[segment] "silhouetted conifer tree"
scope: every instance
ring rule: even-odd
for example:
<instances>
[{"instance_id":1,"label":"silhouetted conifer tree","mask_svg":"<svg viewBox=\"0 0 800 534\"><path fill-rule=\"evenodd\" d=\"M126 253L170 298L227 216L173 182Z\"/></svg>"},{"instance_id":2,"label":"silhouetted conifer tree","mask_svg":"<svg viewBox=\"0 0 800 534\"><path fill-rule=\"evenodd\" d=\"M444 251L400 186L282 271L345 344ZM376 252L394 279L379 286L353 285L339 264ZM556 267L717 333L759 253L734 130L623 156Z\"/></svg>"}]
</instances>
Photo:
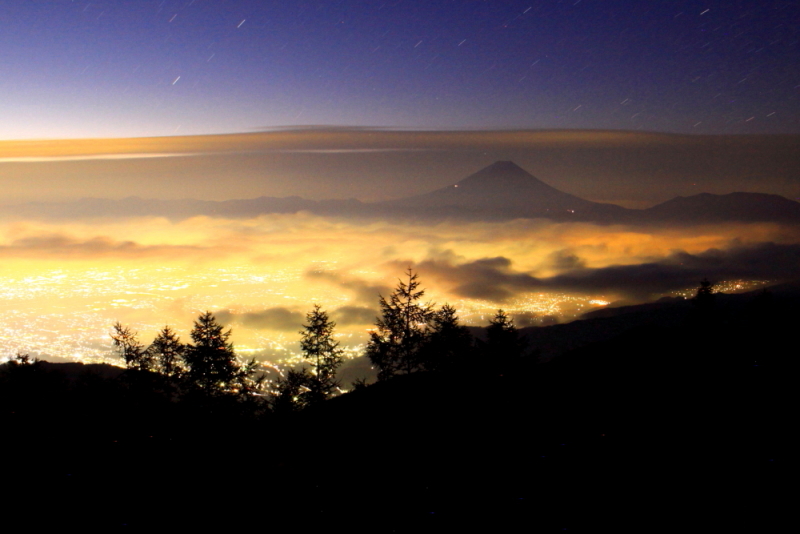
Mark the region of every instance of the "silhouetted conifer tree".
<instances>
[{"instance_id":1,"label":"silhouetted conifer tree","mask_svg":"<svg viewBox=\"0 0 800 534\"><path fill-rule=\"evenodd\" d=\"M147 350L153 359L159 372L164 375L170 377L180 377L184 372L183 358L186 348L184 344L180 342L180 338L171 327L165 326L159 333Z\"/></svg>"},{"instance_id":2,"label":"silhouetted conifer tree","mask_svg":"<svg viewBox=\"0 0 800 534\"><path fill-rule=\"evenodd\" d=\"M186 346L184 357L187 368L186 375L190 385L210 395L225 394L245 394L258 385L251 379L255 371L255 359L246 364L241 364L230 341L231 329L225 331L211 312L205 312L195 321L191 336L194 343Z\"/></svg>"},{"instance_id":3,"label":"silhouetted conifer tree","mask_svg":"<svg viewBox=\"0 0 800 534\"><path fill-rule=\"evenodd\" d=\"M114 331L111 335L113 342L120 356L125 362L128 369L143 371L155 371L153 357L138 340L137 333L130 329L130 327L124 327L117 321L113 326Z\"/></svg>"},{"instance_id":4,"label":"silhouetted conifer tree","mask_svg":"<svg viewBox=\"0 0 800 534\"><path fill-rule=\"evenodd\" d=\"M437 371L454 369L460 361L464 361L470 358L472 351L473 339L468 329L460 323L454 307L446 304L433 314L429 336L423 351L423 363L426 370Z\"/></svg>"},{"instance_id":5,"label":"silhouetted conifer tree","mask_svg":"<svg viewBox=\"0 0 800 534\"><path fill-rule=\"evenodd\" d=\"M483 346L484 355L487 359L489 364L502 370L520 360L525 350L525 343L520 338L512 319L500 308L487 327L487 341Z\"/></svg>"},{"instance_id":6,"label":"silhouetted conifer tree","mask_svg":"<svg viewBox=\"0 0 800 534\"><path fill-rule=\"evenodd\" d=\"M714 308L714 301L715 299L713 290L714 284L707 279L705 277L700 283L695 296L692 301L698 311L707 312Z\"/></svg>"},{"instance_id":7,"label":"silhouetted conifer tree","mask_svg":"<svg viewBox=\"0 0 800 534\"><path fill-rule=\"evenodd\" d=\"M299 370L290 369L285 376L277 381L270 400L270 406L275 413L289 413L302 410L310 404L310 400L309 395L314 378L305 367Z\"/></svg>"},{"instance_id":8,"label":"silhouetted conifer tree","mask_svg":"<svg viewBox=\"0 0 800 534\"><path fill-rule=\"evenodd\" d=\"M428 340L429 329L434 313L430 304L423 304L419 302L425 291L420 289L417 275L409 268L407 272L408 282L400 280L397 287L388 300L380 296L381 317L376 320L377 329L370 333L370 338L365 352L372 364L377 367L379 380L387 379L397 374L406 374L423 369L421 358L421 352Z\"/></svg>"},{"instance_id":9,"label":"silhouetted conifer tree","mask_svg":"<svg viewBox=\"0 0 800 534\"><path fill-rule=\"evenodd\" d=\"M311 362L313 367L309 385L309 400L311 404L323 401L333 395L335 389L338 385L335 377L337 369L343 362L343 351L339 347L339 343L333 337L333 333L336 323L330 320L327 314L319 305L315 305L312 311L306 315L306 323L301 331L301 349L305 358Z\"/></svg>"}]
</instances>

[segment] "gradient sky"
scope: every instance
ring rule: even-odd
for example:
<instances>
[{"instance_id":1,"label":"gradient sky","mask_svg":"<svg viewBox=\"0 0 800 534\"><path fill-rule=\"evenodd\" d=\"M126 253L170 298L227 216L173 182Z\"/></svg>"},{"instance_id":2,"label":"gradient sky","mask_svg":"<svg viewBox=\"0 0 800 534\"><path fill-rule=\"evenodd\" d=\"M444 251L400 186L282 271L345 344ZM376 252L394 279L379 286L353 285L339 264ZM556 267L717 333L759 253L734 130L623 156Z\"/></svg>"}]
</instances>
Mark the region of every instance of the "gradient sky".
<instances>
[{"instance_id":1,"label":"gradient sky","mask_svg":"<svg viewBox=\"0 0 800 534\"><path fill-rule=\"evenodd\" d=\"M565 128L624 129L703 134L800 133L800 4L793 0L731 1L552 0L538 1L390 1L290 2L239 0L120 0L114 1L28 0L0 3L0 139L137 136L241 132L295 125L336 125L434 129Z\"/></svg>"}]
</instances>

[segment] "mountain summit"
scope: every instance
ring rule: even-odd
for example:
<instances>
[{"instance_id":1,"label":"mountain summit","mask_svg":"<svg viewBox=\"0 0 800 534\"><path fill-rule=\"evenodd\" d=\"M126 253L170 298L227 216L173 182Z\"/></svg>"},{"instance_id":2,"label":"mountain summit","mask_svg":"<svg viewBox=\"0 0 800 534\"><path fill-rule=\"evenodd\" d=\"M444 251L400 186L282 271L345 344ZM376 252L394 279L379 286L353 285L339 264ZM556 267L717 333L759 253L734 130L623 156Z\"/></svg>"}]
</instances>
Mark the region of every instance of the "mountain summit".
<instances>
[{"instance_id":1,"label":"mountain summit","mask_svg":"<svg viewBox=\"0 0 800 534\"><path fill-rule=\"evenodd\" d=\"M419 213L435 209L440 214L467 212L475 214L517 217L544 217L556 219L582 220L588 217L594 219L619 215L628 210L617 206L595 203L561 191L546 184L511 161L498 161L452 185L424 194L387 202L387 206L412 210Z\"/></svg>"},{"instance_id":2,"label":"mountain summit","mask_svg":"<svg viewBox=\"0 0 800 534\"><path fill-rule=\"evenodd\" d=\"M314 201L296 197L277 198L273 197L219 201L181 200L150 200L133 197L120 200L106 199L83 199L75 202L31 203L4 207L2 216L9 217L69 219L91 217L125 217L162 216L180 220L198 215L239 218L256 216L263 213L295 213L305 210L319 215L348 216L390 219L492 221L526 218L543 218L558 221L576 221L606 224L683 225L715 223L729 221L750 222L771 222L800 225L800 203L775 195L739 192L722 195L703 193L687 197L678 197L644 210L627 209L616 205L593 202L561 191L543 182L511 161L498 161L452 185L420 195L382 202L361 202L355 199Z\"/></svg>"}]
</instances>

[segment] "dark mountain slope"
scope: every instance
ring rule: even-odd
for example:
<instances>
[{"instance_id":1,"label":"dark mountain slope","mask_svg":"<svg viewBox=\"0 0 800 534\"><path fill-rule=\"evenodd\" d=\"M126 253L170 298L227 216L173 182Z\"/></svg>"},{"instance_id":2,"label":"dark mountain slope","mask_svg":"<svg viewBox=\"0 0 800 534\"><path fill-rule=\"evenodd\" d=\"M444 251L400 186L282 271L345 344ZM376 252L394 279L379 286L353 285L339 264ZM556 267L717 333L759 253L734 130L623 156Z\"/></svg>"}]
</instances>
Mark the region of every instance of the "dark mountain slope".
<instances>
[{"instance_id":1,"label":"dark mountain slope","mask_svg":"<svg viewBox=\"0 0 800 534\"><path fill-rule=\"evenodd\" d=\"M640 218L645 221L662 222L712 223L733 221L748 222L763 222L800 223L800 203L788 199L783 196L758 193L736 192L724 195L716 195L704 193L688 197L681 196L642 211Z\"/></svg>"},{"instance_id":2,"label":"dark mountain slope","mask_svg":"<svg viewBox=\"0 0 800 534\"><path fill-rule=\"evenodd\" d=\"M541 366L528 359L500 374L471 364L449 374L422 373L399 377L347 394L304 412L253 418L205 409L188 399L180 405L132 382L91 376L70 386L46 369L0 370L0 421L6 430L4 478L12 490L5 512L7 522L47 526L152 527L262 527L266 521L320 531L343 522L353 532L516 532L522 525L533 532L598 532L613 524L616 531L643 532L664 527L702 532L733 526L754 532L780 531L791 510L789 468L795 375L787 352L797 320L796 290L788 286L786 299L776 290L774 303L761 298L740 314L689 312L682 323L641 325L602 341L587 343ZM78 371L61 364L65 375Z\"/></svg>"},{"instance_id":3,"label":"dark mountain slope","mask_svg":"<svg viewBox=\"0 0 800 534\"><path fill-rule=\"evenodd\" d=\"M391 211L404 210L419 214L440 215L478 215L507 218L520 217L543 217L560 220L607 220L615 218L625 219L629 210L616 206L588 201L549 186L510 161L498 161L453 185L420 195L380 203Z\"/></svg>"},{"instance_id":4,"label":"dark mountain slope","mask_svg":"<svg viewBox=\"0 0 800 534\"><path fill-rule=\"evenodd\" d=\"M531 346L539 351L543 360L554 358L573 350L595 343L604 342L634 329L647 327L676 328L684 326L697 313L690 299L665 297L655 302L626 306L604 308L585 314L578 320L567 323L544 327L530 327L520 329L520 333L525 336ZM718 293L714 295L714 313L721 321L738 321L748 329L750 324L759 325L764 322L774 325L794 312L800 305L800 282L790 282L769 287L766 292L762 289L736 294ZM761 309L769 305L769 314Z\"/></svg>"}]
</instances>

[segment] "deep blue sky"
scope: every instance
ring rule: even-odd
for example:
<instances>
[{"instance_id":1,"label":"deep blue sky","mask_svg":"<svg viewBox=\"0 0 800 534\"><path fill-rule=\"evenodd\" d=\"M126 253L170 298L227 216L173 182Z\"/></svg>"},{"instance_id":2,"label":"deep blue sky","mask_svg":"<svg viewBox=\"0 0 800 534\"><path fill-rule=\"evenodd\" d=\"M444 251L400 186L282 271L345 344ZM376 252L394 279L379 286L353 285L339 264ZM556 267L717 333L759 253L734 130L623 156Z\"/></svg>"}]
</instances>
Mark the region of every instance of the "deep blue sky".
<instances>
[{"instance_id":1,"label":"deep blue sky","mask_svg":"<svg viewBox=\"0 0 800 534\"><path fill-rule=\"evenodd\" d=\"M439 129L560 128L636 129L690 133L800 133L800 5L796 0L710 1L659 0L379 1L119 0L115 1L1 0L0 13L0 138L133 136L238 132L292 125L336 125Z\"/></svg>"}]
</instances>

